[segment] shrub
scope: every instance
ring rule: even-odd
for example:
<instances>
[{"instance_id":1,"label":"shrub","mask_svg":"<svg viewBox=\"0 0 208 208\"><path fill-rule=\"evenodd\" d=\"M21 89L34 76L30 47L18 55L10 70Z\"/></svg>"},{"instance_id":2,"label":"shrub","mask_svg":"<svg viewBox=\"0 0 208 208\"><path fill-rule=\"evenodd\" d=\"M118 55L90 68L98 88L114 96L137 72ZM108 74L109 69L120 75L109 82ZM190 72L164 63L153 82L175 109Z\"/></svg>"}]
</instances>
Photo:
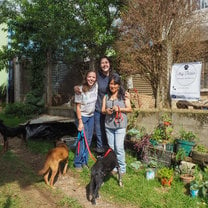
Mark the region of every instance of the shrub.
<instances>
[{"instance_id":1,"label":"shrub","mask_svg":"<svg viewBox=\"0 0 208 208\"><path fill-rule=\"evenodd\" d=\"M24 117L32 115L39 114L42 112L42 109L39 108L33 105L21 103L22 102L15 102L17 103L8 104L4 109L4 113L7 115L18 117Z\"/></svg>"}]
</instances>

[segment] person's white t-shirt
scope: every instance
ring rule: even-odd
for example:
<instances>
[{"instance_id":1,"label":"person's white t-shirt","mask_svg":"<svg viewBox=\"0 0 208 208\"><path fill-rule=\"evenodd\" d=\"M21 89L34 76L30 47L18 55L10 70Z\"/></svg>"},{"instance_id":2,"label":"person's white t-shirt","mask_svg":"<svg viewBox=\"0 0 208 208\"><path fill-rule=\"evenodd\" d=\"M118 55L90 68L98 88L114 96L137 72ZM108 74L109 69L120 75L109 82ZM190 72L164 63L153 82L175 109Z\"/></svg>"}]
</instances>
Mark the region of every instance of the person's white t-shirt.
<instances>
[{"instance_id":1,"label":"person's white t-shirt","mask_svg":"<svg viewBox=\"0 0 208 208\"><path fill-rule=\"evenodd\" d=\"M86 117L90 117L94 115L96 101L97 101L98 88L98 84L96 83L90 90L84 93L82 90L82 86L80 86L81 94L79 95L75 94L75 103L80 103L81 105L81 115Z\"/></svg>"}]
</instances>

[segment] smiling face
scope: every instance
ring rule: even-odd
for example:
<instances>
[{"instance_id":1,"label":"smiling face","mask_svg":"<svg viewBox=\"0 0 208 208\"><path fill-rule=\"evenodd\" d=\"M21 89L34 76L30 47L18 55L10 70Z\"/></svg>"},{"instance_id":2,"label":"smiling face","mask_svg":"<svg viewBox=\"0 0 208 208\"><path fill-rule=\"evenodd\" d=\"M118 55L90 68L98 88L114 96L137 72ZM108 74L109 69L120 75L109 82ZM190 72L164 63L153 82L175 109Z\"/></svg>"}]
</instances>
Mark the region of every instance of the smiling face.
<instances>
[{"instance_id":1,"label":"smiling face","mask_svg":"<svg viewBox=\"0 0 208 208\"><path fill-rule=\"evenodd\" d=\"M89 87L91 87L95 84L96 80L96 73L94 72L89 72L87 75L86 80Z\"/></svg>"},{"instance_id":2,"label":"smiling face","mask_svg":"<svg viewBox=\"0 0 208 208\"><path fill-rule=\"evenodd\" d=\"M102 58L100 64L101 69L104 74L109 75L110 67L110 63L108 59L106 58Z\"/></svg>"},{"instance_id":3,"label":"smiling face","mask_svg":"<svg viewBox=\"0 0 208 208\"><path fill-rule=\"evenodd\" d=\"M112 79L109 84L109 88L112 94L114 94L118 92L120 85L116 83L115 83L114 79Z\"/></svg>"}]
</instances>

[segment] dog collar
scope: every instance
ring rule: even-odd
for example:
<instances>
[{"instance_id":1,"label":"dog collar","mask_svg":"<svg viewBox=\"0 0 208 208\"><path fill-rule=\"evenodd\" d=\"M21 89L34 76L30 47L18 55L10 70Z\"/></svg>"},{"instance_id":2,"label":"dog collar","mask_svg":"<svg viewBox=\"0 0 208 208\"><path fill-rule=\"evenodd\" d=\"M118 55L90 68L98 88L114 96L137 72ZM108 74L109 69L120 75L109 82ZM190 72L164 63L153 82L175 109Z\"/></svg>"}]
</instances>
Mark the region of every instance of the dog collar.
<instances>
[{"instance_id":1,"label":"dog collar","mask_svg":"<svg viewBox=\"0 0 208 208\"><path fill-rule=\"evenodd\" d=\"M110 147L105 154L104 157L106 157L112 150Z\"/></svg>"}]
</instances>

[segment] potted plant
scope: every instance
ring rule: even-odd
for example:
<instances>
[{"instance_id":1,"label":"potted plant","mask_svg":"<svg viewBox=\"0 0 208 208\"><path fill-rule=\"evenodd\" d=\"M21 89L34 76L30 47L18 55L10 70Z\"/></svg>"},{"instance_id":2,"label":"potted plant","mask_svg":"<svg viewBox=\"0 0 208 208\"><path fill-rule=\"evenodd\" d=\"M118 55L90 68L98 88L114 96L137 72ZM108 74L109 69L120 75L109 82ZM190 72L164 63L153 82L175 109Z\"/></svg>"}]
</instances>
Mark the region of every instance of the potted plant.
<instances>
[{"instance_id":1,"label":"potted plant","mask_svg":"<svg viewBox=\"0 0 208 208\"><path fill-rule=\"evenodd\" d=\"M189 156L191 151L192 151L193 146L194 148L195 143L198 138L197 138L196 134L191 131L186 131L182 128L179 132L179 137L176 141L176 152L180 150L178 149L182 149L181 148L185 150L186 154L186 156Z\"/></svg>"},{"instance_id":2,"label":"potted plant","mask_svg":"<svg viewBox=\"0 0 208 208\"><path fill-rule=\"evenodd\" d=\"M139 159L140 159L144 162L148 163L149 160L148 155L148 148L151 147L152 147L152 145L150 141L151 136L147 134L145 134L140 140L135 143L134 148L137 151Z\"/></svg>"},{"instance_id":3,"label":"potted plant","mask_svg":"<svg viewBox=\"0 0 208 208\"><path fill-rule=\"evenodd\" d=\"M173 177L174 173L173 169L166 167L162 167L164 168L160 168L157 172L157 175L160 180L162 185L165 186L171 186L172 180L173 182Z\"/></svg>"},{"instance_id":4,"label":"potted plant","mask_svg":"<svg viewBox=\"0 0 208 208\"><path fill-rule=\"evenodd\" d=\"M173 129L171 125L167 126L161 124L156 127L158 128L155 128L151 136L151 138L150 142L155 146L158 148L173 152L174 148L174 140L172 135Z\"/></svg>"},{"instance_id":5,"label":"potted plant","mask_svg":"<svg viewBox=\"0 0 208 208\"><path fill-rule=\"evenodd\" d=\"M190 193L191 197L195 198L196 197L198 196L198 193L200 189L200 185L195 181L193 181L190 185Z\"/></svg>"},{"instance_id":6,"label":"potted plant","mask_svg":"<svg viewBox=\"0 0 208 208\"><path fill-rule=\"evenodd\" d=\"M201 186L201 189L202 197L207 198L208 196L208 180L206 181L204 181Z\"/></svg>"},{"instance_id":7,"label":"potted plant","mask_svg":"<svg viewBox=\"0 0 208 208\"><path fill-rule=\"evenodd\" d=\"M146 172L146 179L149 180L154 179L155 178L156 168L158 167L158 163L154 160L150 160L147 167Z\"/></svg>"},{"instance_id":8,"label":"potted plant","mask_svg":"<svg viewBox=\"0 0 208 208\"><path fill-rule=\"evenodd\" d=\"M208 163L208 149L205 145L201 144L197 144L194 148L191 154L193 162L198 163L196 164L204 165Z\"/></svg>"},{"instance_id":9,"label":"potted plant","mask_svg":"<svg viewBox=\"0 0 208 208\"><path fill-rule=\"evenodd\" d=\"M195 164L189 162L183 161L182 161L179 167L180 177L180 178L184 185L192 183L190 182L193 181L195 178L194 172Z\"/></svg>"},{"instance_id":10,"label":"potted plant","mask_svg":"<svg viewBox=\"0 0 208 208\"><path fill-rule=\"evenodd\" d=\"M145 130L146 129L142 128L140 130L137 128L132 128L128 130L126 135L128 140L129 139L132 141L136 141L141 139L141 137L145 134Z\"/></svg>"},{"instance_id":11,"label":"potted plant","mask_svg":"<svg viewBox=\"0 0 208 208\"><path fill-rule=\"evenodd\" d=\"M162 116L162 120L164 125L167 126L168 126L172 124L172 120L168 114L164 113Z\"/></svg>"},{"instance_id":12,"label":"potted plant","mask_svg":"<svg viewBox=\"0 0 208 208\"><path fill-rule=\"evenodd\" d=\"M151 136L151 144L152 142L153 146L157 146L160 142L162 145L162 142L165 138L165 128L164 130L163 126L160 125L156 127L153 132Z\"/></svg>"}]
</instances>

